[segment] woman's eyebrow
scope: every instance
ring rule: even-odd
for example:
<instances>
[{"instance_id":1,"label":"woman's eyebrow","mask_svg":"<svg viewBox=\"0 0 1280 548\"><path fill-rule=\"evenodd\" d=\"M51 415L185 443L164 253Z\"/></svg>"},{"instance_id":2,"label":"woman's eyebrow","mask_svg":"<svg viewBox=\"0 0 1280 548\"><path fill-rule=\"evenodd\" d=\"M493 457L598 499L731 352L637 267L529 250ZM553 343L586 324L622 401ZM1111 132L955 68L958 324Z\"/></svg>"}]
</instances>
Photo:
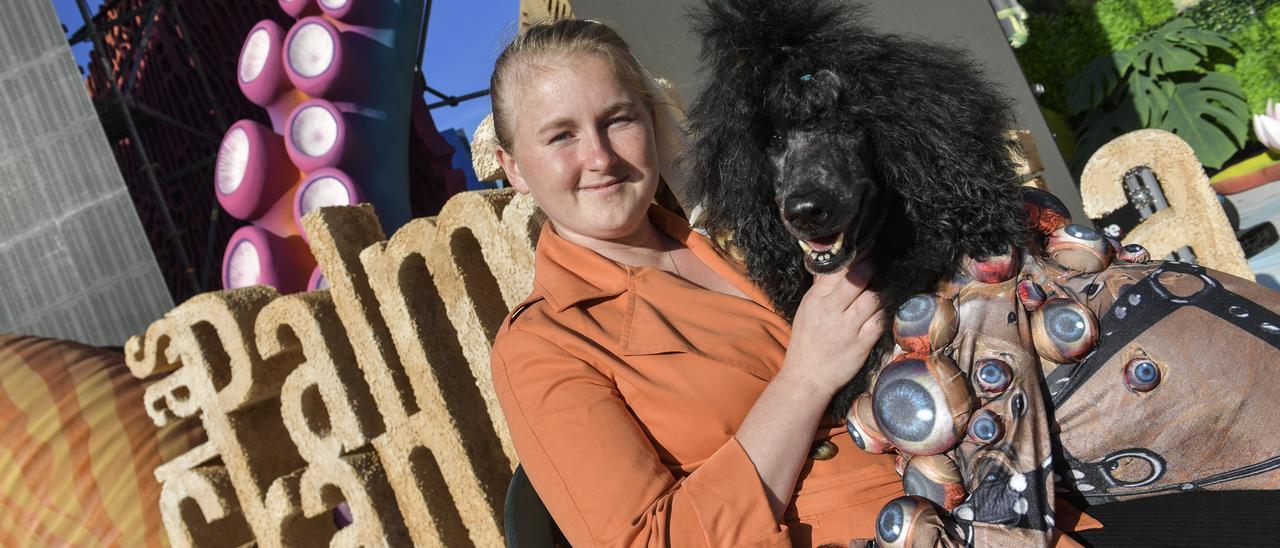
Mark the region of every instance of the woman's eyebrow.
<instances>
[{"instance_id":1,"label":"woman's eyebrow","mask_svg":"<svg viewBox=\"0 0 1280 548\"><path fill-rule=\"evenodd\" d=\"M634 109L635 103L629 99L621 99L610 104L604 111L607 114L614 114L621 111L630 110Z\"/></svg>"},{"instance_id":2,"label":"woman's eyebrow","mask_svg":"<svg viewBox=\"0 0 1280 548\"><path fill-rule=\"evenodd\" d=\"M541 134L549 131L562 129L574 125L573 119L568 116L562 116L554 118L540 126L536 133ZM635 102L629 99L620 99L608 105L602 112L606 115L612 115L624 111L634 110L635 106Z\"/></svg>"},{"instance_id":3,"label":"woman's eyebrow","mask_svg":"<svg viewBox=\"0 0 1280 548\"><path fill-rule=\"evenodd\" d=\"M538 129L537 133L540 134L545 133L552 130L556 130L571 126L573 125L573 120L569 117L557 117L545 123Z\"/></svg>"}]
</instances>

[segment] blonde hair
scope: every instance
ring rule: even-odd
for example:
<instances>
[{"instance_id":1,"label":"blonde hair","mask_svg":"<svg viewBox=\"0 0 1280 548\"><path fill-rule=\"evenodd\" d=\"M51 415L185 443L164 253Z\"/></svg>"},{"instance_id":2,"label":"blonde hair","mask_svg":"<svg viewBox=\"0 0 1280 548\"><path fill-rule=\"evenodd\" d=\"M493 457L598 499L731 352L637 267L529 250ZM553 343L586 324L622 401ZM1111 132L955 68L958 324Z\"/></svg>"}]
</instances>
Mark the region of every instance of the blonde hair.
<instances>
[{"instance_id":1,"label":"blonde hair","mask_svg":"<svg viewBox=\"0 0 1280 548\"><path fill-rule=\"evenodd\" d=\"M606 61L622 84L639 95L650 108L657 102L648 84L649 76L631 52L624 40L608 25L593 20L562 19L553 22L534 25L522 32L506 46L495 62L490 84L494 128L498 144L507 150L512 150L513 138L510 122L512 105L507 88L533 65L546 60L567 58L576 55L595 55Z\"/></svg>"}]
</instances>

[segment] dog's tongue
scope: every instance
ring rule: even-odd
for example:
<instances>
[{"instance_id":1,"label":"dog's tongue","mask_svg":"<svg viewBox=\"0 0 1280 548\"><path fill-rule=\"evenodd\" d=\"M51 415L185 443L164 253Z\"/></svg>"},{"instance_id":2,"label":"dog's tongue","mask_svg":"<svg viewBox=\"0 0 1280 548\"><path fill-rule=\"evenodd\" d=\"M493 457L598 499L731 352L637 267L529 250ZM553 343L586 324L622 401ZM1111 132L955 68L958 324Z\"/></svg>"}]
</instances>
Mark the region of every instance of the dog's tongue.
<instances>
[{"instance_id":1,"label":"dog's tongue","mask_svg":"<svg viewBox=\"0 0 1280 548\"><path fill-rule=\"evenodd\" d=\"M811 249L815 251L825 251L833 247L839 236L839 234L835 234L817 239L806 240L806 242Z\"/></svg>"}]
</instances>

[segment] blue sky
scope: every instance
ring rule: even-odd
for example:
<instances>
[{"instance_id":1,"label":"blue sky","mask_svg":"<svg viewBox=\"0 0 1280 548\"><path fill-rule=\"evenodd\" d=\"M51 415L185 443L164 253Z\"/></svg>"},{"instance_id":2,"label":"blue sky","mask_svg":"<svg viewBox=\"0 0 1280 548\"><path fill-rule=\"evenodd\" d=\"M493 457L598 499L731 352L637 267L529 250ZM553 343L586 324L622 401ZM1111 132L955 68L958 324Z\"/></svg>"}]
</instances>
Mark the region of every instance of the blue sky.
<instances>
[{"instance_id":1,"label":"blue sky","mask_svg":"<svg viewBox=\"0 0 1280 548\"><path fill-rule=\"evenodd\" d=\"M519 0L433 0L423 66L427 84L444 93L457 96L487 88L493 64L503 45L515 34L519 8ZM439 129L463 128L470 139L476 126L491 110L489 97L463 102L457 107L438 107L431 112ZM427 96L428 103L437 101L435 97Z\"/></svg>"},{"instance_id":2,"label":"blue sky","mask_svg":"<svg viewBox=\"0 0 1280 548\"><path fill-rule=\"evenodd\" d=\"M492 65L504 43L514 35L518 13L518 0L433 0L423 66L427 84L446 94L458 96L487 88ZM457 107L442 106L431 111L439 129L463 128L470 140L476 126L491 109L488 97L463 102ZM83 21L75 0L51 0L56 11L70 33L82 26ZM72 48L80 66L86 65L91 47L87 42ZM92 13L96 13L103 0L86 0ZM437 97L426 95L427 103L437 102ZM258 0L271 3L276 0Z\"/></svg>"}]
</instances>

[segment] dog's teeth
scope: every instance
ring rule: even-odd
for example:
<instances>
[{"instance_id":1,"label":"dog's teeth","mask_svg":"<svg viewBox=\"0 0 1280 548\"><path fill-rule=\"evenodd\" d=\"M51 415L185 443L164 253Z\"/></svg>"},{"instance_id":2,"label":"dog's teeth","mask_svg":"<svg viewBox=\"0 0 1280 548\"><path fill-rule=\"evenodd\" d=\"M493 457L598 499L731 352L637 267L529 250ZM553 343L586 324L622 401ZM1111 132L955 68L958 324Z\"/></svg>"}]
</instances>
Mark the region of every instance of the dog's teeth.
<instances>
[{"instance_id":1,"label":"dog's teeth","mask_svg":"<svg viewBox=\"0 0 1280 548\"><path fill-rule=\"evenodd\" d=\"M839 252L842 246L845 234L841 232L832 246L829 251L833 254Z\"/></svg>"},{"instance_id":2,"label":"dog's teeth","mask_svg":"<svg viewBox=\"0 0 1280 548\"><path fill-rule=\"evenodd\" d=\"M802 240L798 240L798 242L801 248L807 253L813 253L813 252L812 248L808 245L806 241Z\"/></svg>"}]
</instances>

